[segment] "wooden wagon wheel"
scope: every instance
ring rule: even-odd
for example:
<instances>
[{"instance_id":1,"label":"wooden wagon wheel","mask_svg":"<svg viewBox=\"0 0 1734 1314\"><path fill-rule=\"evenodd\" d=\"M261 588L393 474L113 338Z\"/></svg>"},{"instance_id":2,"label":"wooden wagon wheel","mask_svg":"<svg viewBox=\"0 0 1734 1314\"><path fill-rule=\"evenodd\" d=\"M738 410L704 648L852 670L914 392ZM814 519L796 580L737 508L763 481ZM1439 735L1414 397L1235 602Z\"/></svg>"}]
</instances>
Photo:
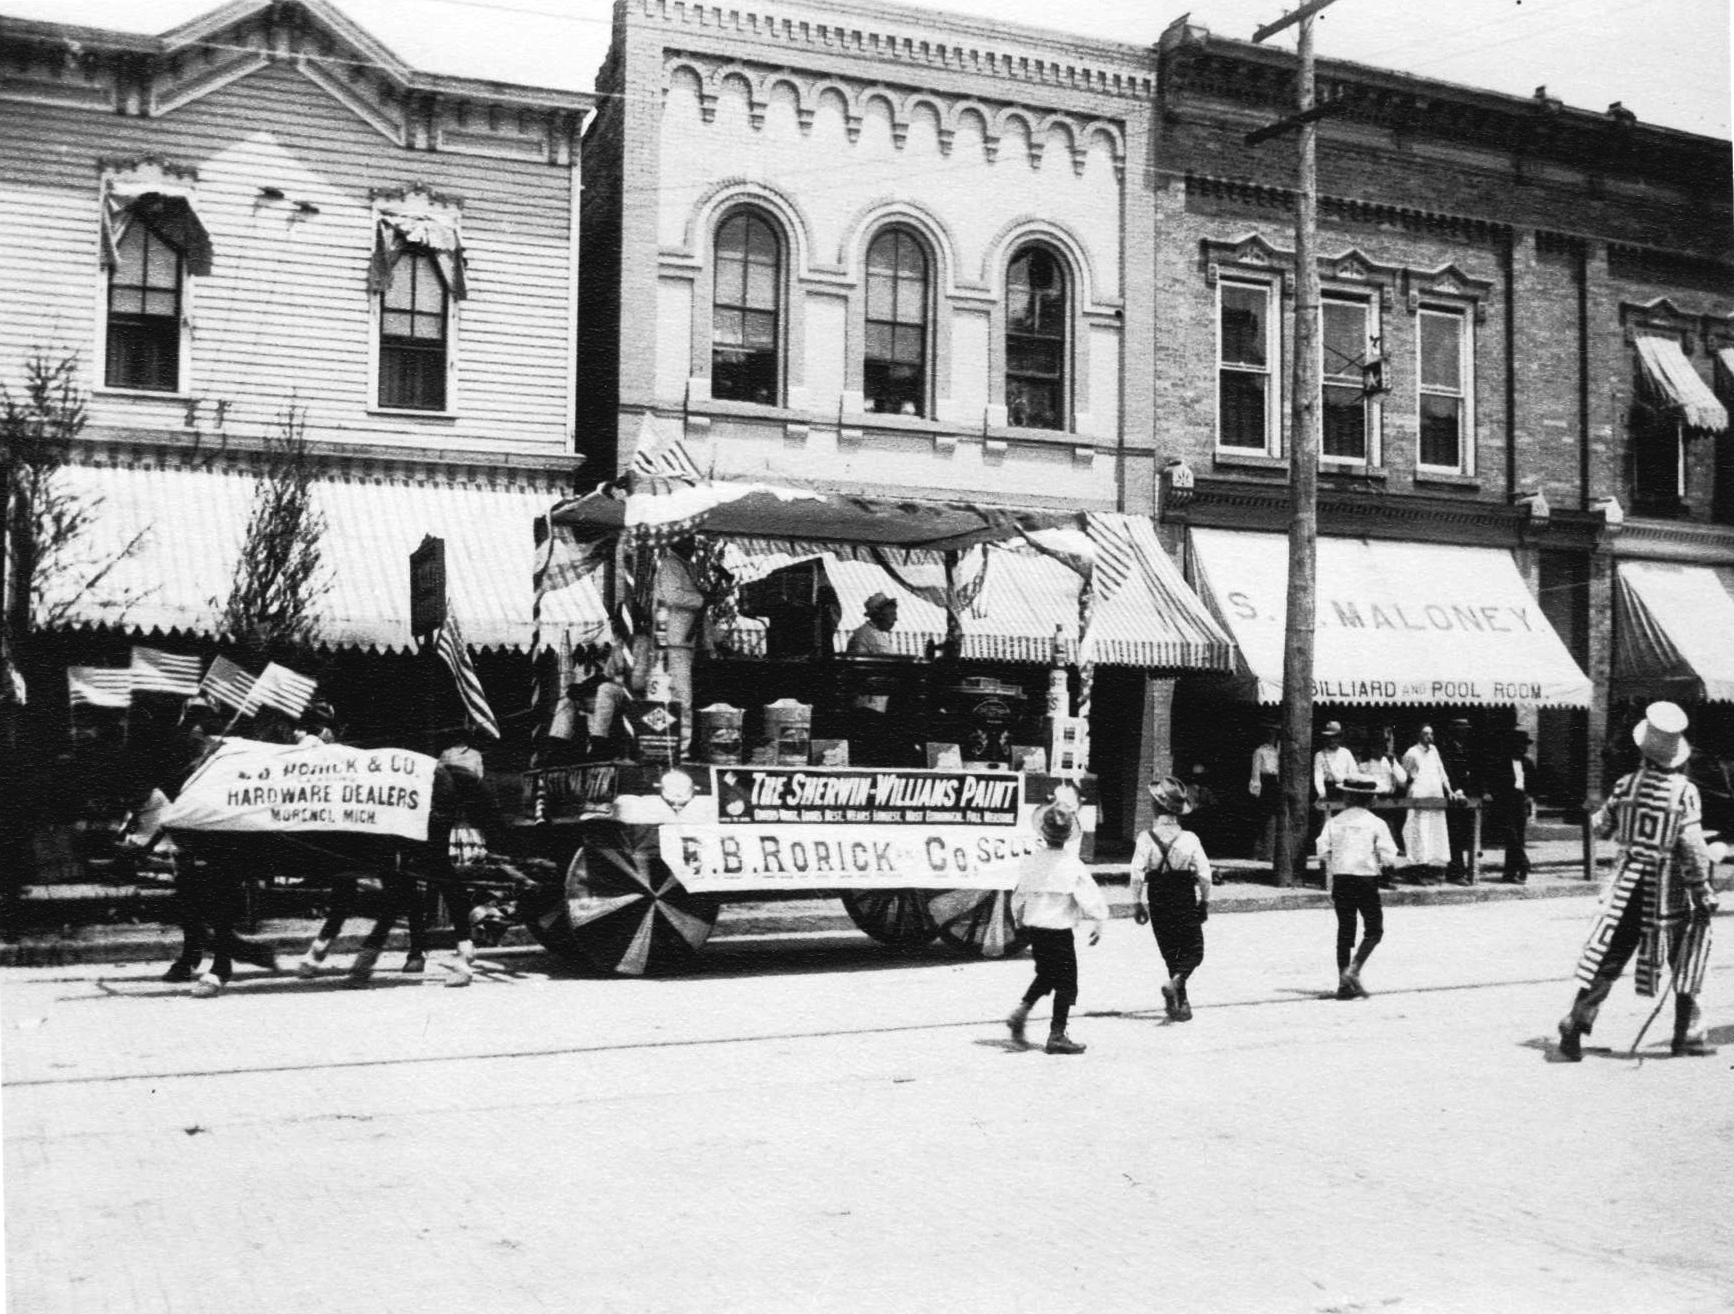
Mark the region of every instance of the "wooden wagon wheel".
<instances>
[{"instance_id":1,"label":"wooden wagon wheel","mask_svg":"<svg viewBox=\"0 0 1734 1314\"><path fill-rule=\"evenodd\" d=\"M935 891L928 901L927 912L938 928L939 935L950 946L982 957L995 958L1017 954L1027 945L1027 937L1014 925L1010 910L1010 890L959 889Z\"/></svg>"},{"instance_id":2,"label":"wooden wagon wheel","mask_svg":"<svg viewBox=\"0 0 1734 1314\"><path fill-rule=\"evenodd\" d=\"M565 929L544 925L543 931L561 939L568 935L579 953L598 969L627 975L644 975L684 964L709 936L721 903L717 896L690 894L660 857L657 826L602 822L589 827L567 870L565 882Z\"/></svg>"},{"instance_id":3,"label":"wooden wagon wheel","mask_svg":"<svg viewBox=\"0 0 1734 1314\"><path fill-rule=\"evenodd\" d=\"M896 949L914 949L929 943L939 932L928 912L926 891L917 890L849 889L842 891L842 899L849 916L861 930L879 942Z\"/></svg>"}]
</instances>

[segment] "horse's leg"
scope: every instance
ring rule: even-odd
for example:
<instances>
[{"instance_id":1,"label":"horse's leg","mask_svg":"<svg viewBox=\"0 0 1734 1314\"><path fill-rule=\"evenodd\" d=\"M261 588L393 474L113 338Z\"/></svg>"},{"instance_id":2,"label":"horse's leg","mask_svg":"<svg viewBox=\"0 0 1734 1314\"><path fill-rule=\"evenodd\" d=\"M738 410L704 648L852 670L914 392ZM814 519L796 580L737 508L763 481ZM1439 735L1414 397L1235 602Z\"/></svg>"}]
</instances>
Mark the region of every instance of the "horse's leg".
<instances>
[{"instance_id":1,"label":"horse's leg","mask_svg":"<svg viewBox=\"0 0 1734 1314\"><path fill-rule=\"evenodd\" d=\"M204 914L201 882L204 878L191 855L183 848L177 852L173 861L174 879L172 900L182 937L182 946L178 956L160 978L166 982L184 983L194 979L204 957Z\"/></svg>"},{"instance_id":2,"label":"horse's leg","mask_svg":"<svg viewBox=\"0 0 1734 1314\"><path fill-rule=\"evenodd\" d=\"M353 913L360 883L352 876L337 876L332 881L327 915L310 945L297 964L297 975L305 979L315 977L348 918Z\"/></svg>"},{"instance_id":3,"label":"horse's leg","mask_svg":"<svg viewBox=\"0 0 1734 1314\"><path fill-rule=\"evenodd\" d=\"M394 875L386 875L383 907L357 953L349 973L347 984L357 988L369 983L396 919L399 908L400 896Z\"/></svg>"},{"instance_id":4,"label":"horse's leg","mask_svg":"<svg viewBox=\"0 0 1734 1314\"><path fill-rule=\"evenodd\" d=\"M472 936L471 915L474 905L472 893L467 883L454 880L444 885L443 892L456 937L456 956L449 968L450 974L444 984L451 987L467 986L471 983L475 949Z\"/></svg>"}]
</instances>

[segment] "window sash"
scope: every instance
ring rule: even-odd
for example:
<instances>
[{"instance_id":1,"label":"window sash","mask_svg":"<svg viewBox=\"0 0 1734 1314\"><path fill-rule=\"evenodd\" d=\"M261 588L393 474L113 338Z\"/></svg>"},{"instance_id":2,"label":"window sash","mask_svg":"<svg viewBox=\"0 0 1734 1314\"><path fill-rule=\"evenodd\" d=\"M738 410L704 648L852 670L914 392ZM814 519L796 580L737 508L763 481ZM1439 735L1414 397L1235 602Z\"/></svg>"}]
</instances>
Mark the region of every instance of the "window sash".
<instances>
[{"instance_id":1,"label":"window sash","mask_svg":"<svg viewBox=\"0 0 1734 1314\"><path fill-rule=\"evenodd\" d=\"M443 411L447 409L450 294L434 258L424 249L406 250L394 264L379 296L378 405L388 409Z\"/></svg>"},{"instance_id":2,"label":"window sash","mask_svg":"<svg viewBox=\"0 0 1734 1314\"><path fill-rule=\"evenodd\" d=\"M1319 348L1321 359L1322 458L1357 464L1373 464L1377 458L1376 401L1365 393L1363 363L1371 353L1375 325L1373 303L1359 297L1334 297L1327 294L1320 303Z\"/></svg>"},{"instance_id":3,"label":"window sash","mask_svg":"<svg viewBox=\"0 0 1734 1314\"><path fill-rule=\"evenodd\" d=\"M1216 339L1217 368L1216 429L1218 447L1247 452L1272 452L1278 428L1275 419L1278 391L1274 366L1279 357L1276 319L1272 312L1274 289L1270 283L1223 280L1218 284Z\"/></svg>"},{"instance_id":4,"label":"window sash","mask_svg":"<svg viewBox=\"0 0 1734 1314\"><path fill-rule=\"evenodd\" d=\"M135 216L117 246L115 268L110 272L107 299L104 383L109 387L174 393L179 387L181 344L181 308L184 266L182 252Z\"/></svg>"},{"instance_id":5,"label":"window sash","mask_svg":"<svg viewBox=\"0 0 1734 1314\"><path fill-rule=\"evenodd\" d=\"M1061 260L1051 252L1034 246L1017 253L1008 266L1005 347L1005 385L1008 426L1057 430L1066 428L1068 277Z\"/></svg>"},{"instance_id":6,"label":"window sash","mask_svg":"<svg viewBox=\"0 0 1734 1314\"><path fill-rule=\"evenodd\" d=\"M1422 307L1417 323L1417 425L1419 437L1417 461L1420 468L1457 472L1466 471L1469 451L1469 326L1467 316L1461 312Z\"/></svg>"},{"instance_id":7,"label":"window sash","mask_svg":"<svg viewBox=\"0 0 1734 1314\"><path fill-rule=\"evenodd\" d=\"M735 213L719 224L715 237L712 307L711 395L716 399L776 404L779 394L779 289L781 274L781 242L769 222L754 213Z\"/></svg>"},{"instance_id":8,"label":"window sash","mask_svg":"<svg viewBox=\"0 0 1734 1314\"><path fill-rule=\"evenodd\" d=\"M929 288L927 255L915 237L899 228L878 235L869 246L866 275L867 293L863 347L863 398L869 412L925 415L927 411L927 349Z\"/></svg>"}]
</instances>

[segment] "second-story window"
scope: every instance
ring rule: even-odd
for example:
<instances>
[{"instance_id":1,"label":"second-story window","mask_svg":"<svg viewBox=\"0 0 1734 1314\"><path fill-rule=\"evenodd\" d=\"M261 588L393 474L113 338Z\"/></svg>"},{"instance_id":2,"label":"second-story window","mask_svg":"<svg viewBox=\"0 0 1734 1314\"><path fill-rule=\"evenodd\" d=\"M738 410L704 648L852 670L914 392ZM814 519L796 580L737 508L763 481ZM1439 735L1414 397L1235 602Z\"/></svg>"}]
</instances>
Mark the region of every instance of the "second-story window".
<instances>
[{"instance_id":1,"label":"second-story window","mask_svg":"<svg viewBox=\"0 0 1734 1314\"><path fill-rule=\"evenodd\" d=\"M1323 416L1321 457L1363 464L1376 462L1375 406L1365 391L1364 365L1371 358L1373 339L1370 304L1365 299L1327 296L1321 306L1322 385Z\"/></svg>"},{"instance_id":2,"label":"second-story window","mask_svg":"<svg viewBox=\"0 0 1734 1314\"><path fill-rule=\"evenodd\" d=\"M409 249L396 260L382 293L379 354L379 404L384 408L444 411L447 400L448 290L435 259L423 250Z\"/></svg>"},{"instance_id":3,"label":"second-story window","mask_svg":"<svg viewBox=\"0 0 1734 1314\"><path fill-rule=\"evenodd\" d=\"M118 241L108 283L105 384L117 388L172 392L179 389L182 305L184 263L181 251L153 229L144 219L134 218Z\"/></svg>"},{"instance_id":4,"label":"second-story window","mask_svg":"<svg viewBox=\"0 0 1734 1314\"><path fill-rule=\"evenodd\" d=\"M1068 297L1066 273L1058 257L1043 247L1029 247L1019 252L1010 263L1007 280L1005 385L1008 422L1012 427L1062 429L1066 427L1066 372Z\"/></svg>"},{"instance_id":5,"label":"second-story window","mask_svg":"<svg viewBox=\"0 0 1734 1314\"><path fill-rule=\"evenodd\" d=\"M717 399L776 405L780 395L779 344L779 290L781 278L781 243L768 221L751 211L741 211L729 216L717 230L712 328L712 396Z\"/></svg>"},{"instance_id":6,"label":"second-story window","mask_svg":"<svg viewBox=\"0 0 1734 1314\"><path fill-rule=\"evenodd\" d=\"M1278 357L1271 284L1222 280L1218 286L1218 446L1239 451L1274 454L1277 429L1277 387L1273 368Z\"/></svg>"},{"instance_id":7,"label":"second-story window","mask_svg":"<svg viewBox=\"0 0 1734 1314\"><path fill-rule=\"evenodd\" d=\"M1467 318L1461 312L1422 308L1418 317L1418 466L1434 471L1467 472L1470 440L1470 400Z\"/></svg>"},{"instance_id":8,"label":"second-story window","mask_svg":"<svg viewBox=\"0 0 1734 1314\"><path fill-rule=\"evenodd\" d=\"M864 408L871 412L917 415L927 415L928 263L924 249L912 233L896 227L878 235L869 247L867 259L867 296L863 369Z\"/></svg>"}]
</instances>

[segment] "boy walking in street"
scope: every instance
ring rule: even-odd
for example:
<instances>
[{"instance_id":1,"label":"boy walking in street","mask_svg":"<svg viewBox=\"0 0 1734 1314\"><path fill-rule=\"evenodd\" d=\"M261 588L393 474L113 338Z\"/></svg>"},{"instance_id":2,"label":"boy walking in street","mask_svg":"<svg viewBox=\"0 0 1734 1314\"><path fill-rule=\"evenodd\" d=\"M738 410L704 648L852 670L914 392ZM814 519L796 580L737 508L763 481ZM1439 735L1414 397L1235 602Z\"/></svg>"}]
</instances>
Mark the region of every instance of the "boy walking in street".
<instances>
[{"instance_id":1,"label":"boy walking in street","mask_svg":"<svg viewBox=\"0 0 1734 1314\"><path fill-rule=\"evenodd\" d=\"M1187 789L1177 778L1168 777L1151 785L1150 792L1156 815L1151 828L1139 835L1130 867L1130 893L1137 924L1150 923L1169 977L1161 988L1169 1021L1191 1021L1192 1015L1187 992L1187 979L1201 965L1204 954L1203 923L1207 918L1212 882L1211 867L1198 837L1182 828L1179 818L1191 809Z\"/></svg>"},{"instance_id":2,"label":"boy walking in street","mask_svg":"<svg viewBox=\"0 0 1734 1314\"><path fill-rule=\"evenodd\" d=\"M1366 808L1377 793L1378 783L1370 777L1355 775L1342 780L1340 787L1349 806L1326 822L1317 845L1337 919L1336 961L1339 971L1338 1000L1368 997L1359 977L1365 963L1383 936L1382 902L1379 890L1380 875L1396 863L1396 846L1386 823ZM1357 916L1363 925L1360 946L1355 948Z\"/></svg>"},{"instance_id":3,"label":"boy walking in street","mask_svg":"<svg viewBox=\"0 0 1734 1314\"><path fill-rule=\"evenodd\" d=\"M1075 810L1056 801L1037 815L1041 844L1022 860L1019 881L1010 902L1013 920L1028 933L1035 962L1035 979L1006 1021L1014 1043L1025 1045L1025 1027L1032 1006L1051 990L1055 996L1046 1054L1080 1054L1087 1048L1067 1035L1068 1014L1078 995L1074 929L1082 921L1092 922L1087 943L1096 945L1109 912L1105 898L1080 859L1066 845L1080 832Z\"/></svg>"}]
</instances>

